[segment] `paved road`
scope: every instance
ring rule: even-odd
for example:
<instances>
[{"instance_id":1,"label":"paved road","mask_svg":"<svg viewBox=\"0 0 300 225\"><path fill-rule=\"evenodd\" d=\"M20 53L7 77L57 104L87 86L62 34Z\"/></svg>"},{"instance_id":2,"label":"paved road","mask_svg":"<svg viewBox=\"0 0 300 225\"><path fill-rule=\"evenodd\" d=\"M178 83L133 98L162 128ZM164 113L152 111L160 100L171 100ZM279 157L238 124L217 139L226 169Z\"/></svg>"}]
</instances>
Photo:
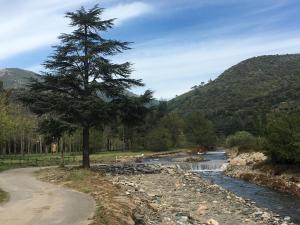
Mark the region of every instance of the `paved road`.
<instances>
[{"instance_id":1,"label":"paved road","mask_svg":"<svg viewBox=\"0 0 300 225\"><path fill-rule=\"evenodd\" d=\"M95 206L93 199L87 195L37 180L32 174L37 168L27 168L25 169L15 169L0 173L0 186L2 189L10 194L10 201L0 206L0 225L85 225L89 224L88 218L92 217Z\"/></svg>"}]
</instances>

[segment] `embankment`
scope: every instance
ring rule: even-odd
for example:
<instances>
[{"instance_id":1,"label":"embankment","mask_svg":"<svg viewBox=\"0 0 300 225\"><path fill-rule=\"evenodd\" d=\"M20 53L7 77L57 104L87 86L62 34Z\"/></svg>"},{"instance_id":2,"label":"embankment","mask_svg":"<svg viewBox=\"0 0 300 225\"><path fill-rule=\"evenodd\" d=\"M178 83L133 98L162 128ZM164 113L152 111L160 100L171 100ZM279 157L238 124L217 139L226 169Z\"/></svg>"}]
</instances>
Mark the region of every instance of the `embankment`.
<instances>
[{"instance_id":1,"label":"embankment","mask_svg":"<svg viewBox=\"0 0 300 225\"><path fill-rule=\"evenodd\" d=\"M273 164L268 162L267 157L263 153L259 152L251 152L238 154L237 151L232 150L228 150L229 160L229 164L225 172L229 176L242 179L260 185L266 186L276 190L284 192L300 197L300 167L293 165L279 165Z\"/></svg>"}]
</instances>

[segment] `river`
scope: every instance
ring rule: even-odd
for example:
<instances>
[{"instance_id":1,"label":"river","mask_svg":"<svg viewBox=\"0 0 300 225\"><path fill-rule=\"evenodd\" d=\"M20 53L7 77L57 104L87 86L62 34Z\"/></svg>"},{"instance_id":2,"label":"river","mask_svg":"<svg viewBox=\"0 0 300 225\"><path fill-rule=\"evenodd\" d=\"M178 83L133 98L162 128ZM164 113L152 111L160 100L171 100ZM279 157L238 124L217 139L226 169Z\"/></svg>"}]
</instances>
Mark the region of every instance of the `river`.
<instances>
[{"instance_id":1,"label":"river","mask_svg":"<svg viewBox=\"0 0 300 225\"><path fill-rule=\"evenodd\" d=\"M226 156L225 152L219 151L221 152L211 152L201 155L208 161L196 163L177 163L177 157L173 157L167 156L162 158L152 159L148 159L145 163L165 163L169 164L175 163L179 165L183 169L190 170L199 175L228 190L245 199L249 199L252 201L256 202L257 206L262 208L266 208L282 216L282 217L289 216L294 223L300 224L300 198L295 197L288 194L273 190L269 188L257 185L240 179L228 177L222 173L227 163Z\"/></svg>"}]
</instances>

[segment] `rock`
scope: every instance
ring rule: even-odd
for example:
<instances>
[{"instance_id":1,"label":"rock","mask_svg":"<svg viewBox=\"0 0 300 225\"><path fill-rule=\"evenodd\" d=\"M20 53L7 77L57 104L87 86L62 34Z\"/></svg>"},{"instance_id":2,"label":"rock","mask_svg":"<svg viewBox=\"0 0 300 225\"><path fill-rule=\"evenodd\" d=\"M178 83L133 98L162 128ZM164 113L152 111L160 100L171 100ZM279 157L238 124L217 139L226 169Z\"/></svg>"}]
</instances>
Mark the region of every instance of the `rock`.
<instances>
[{"instance_id":1,"label":"rock","mask_svg":"<svg viewBox=\"0 0 300 225\"><path fill-rule=\"evenodd\" d=\"M179 221L184 222L188 222L188 219L190 219L186 216L181 216L179 220Z\"/></svg>"},{"instance_id":2,"label":"rock","mask_svg":"<svg viewBox=\"0 0 300 225\"><path fill-rule=\"evenodd\" d=\"M213 219L209 219L207 222L207 224L212 225L219 225L218 221L217 221Z\"/></svg>"},{"instance_id":3,"label":"rock","mask_svg":"<svg viewBox=\"0 0 300 225\"><path fill-rule=\"evenodd\" d=\"M113 175L123 175L142 174L155 174L160 173L162 169L158 166L157 165L153 166L154 165L138 164L124 164L126 163L120 164L105 164L92 166L92 170L102 173L109 173Z\"/></svg>"},{"instance_id":4,"label":"rock","mask_svg":"<svg viewBox=\"0 0 300 225\"><path fill-rule=\"evenodd\" d=\"M149 207L155 211L158 211L159 209L159 204L153 203L149 203L149 205L148 203Z\"/></svg>"},{"instance_id":5,"label":"rock","mask_svg":"<svg viewBox=\"0 0 300 225\"><path fill-rule=\"evenodd\" d=\"M255 215L253 216L257 218L262 216L263 214L263 212L259 211L257 212L256 212L252 215Z\"/></svg>"},{"instance_id":6,"label":"rock","mask_svg":"<svg viewBox=\"0 0 300 225\"><path fill-rule=\"evenodd\" d=\"M269 213L265 212L264 212L261 217L266 220L270 219L271 215Z\"/></svg>"},{"instance_id":7,"label":"rock","mask_svg":"<svg viewBox=\"0 0 300 225\"><path fill-rule=\"evenodd\" d=\"M203 190L199 188L198 189L197 187L196 192L203 193Z\"/></svg>"},{"instance_id":8,"label":"rock","mask_svg":"<svg viewBox=\"0 0 300 225\"><path fill-rule=\"evenodd\" d=\"M289 222L291 219L291 217L287 216L285 216L284 218L284 222L285 221Z\"/></svg>"},{"instance_id":9,"label":"rock","mask_svg":"<svg viewBox=\"0 0 300 225\"><path fill-rule=\"evenodd\" d=\"M198 215L205 215L208 208L206 205L199 205L199 206L196 212Z\"/></svg>"}]
</instances>

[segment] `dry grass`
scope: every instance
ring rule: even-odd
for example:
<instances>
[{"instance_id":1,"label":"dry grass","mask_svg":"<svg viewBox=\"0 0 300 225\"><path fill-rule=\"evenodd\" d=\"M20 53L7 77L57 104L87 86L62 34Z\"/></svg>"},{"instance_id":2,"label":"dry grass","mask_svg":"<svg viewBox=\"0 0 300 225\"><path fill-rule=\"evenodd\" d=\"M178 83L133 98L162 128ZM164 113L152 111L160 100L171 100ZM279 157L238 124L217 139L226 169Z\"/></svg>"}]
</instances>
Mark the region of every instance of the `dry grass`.
<instances>
[{"instance_id":1,"label":"dry grass","mask_svg":"<svg viewBox=\"0 0 300 225\"><path fill-rule=\"evenodd\" d=\"M76 168L69 169L67 168L55 168L51 169L45 169L38 172L38 177L41 179L52 183L61 184L67 187L89 194L96 200L97 208L95 212L95 216L93 220L92 225L134 225L133 216L133 212L135 208L135 205L131 199L117 186L108 181L105 176L98 173L87 170Z\"/></svg>"}]
</instances>

